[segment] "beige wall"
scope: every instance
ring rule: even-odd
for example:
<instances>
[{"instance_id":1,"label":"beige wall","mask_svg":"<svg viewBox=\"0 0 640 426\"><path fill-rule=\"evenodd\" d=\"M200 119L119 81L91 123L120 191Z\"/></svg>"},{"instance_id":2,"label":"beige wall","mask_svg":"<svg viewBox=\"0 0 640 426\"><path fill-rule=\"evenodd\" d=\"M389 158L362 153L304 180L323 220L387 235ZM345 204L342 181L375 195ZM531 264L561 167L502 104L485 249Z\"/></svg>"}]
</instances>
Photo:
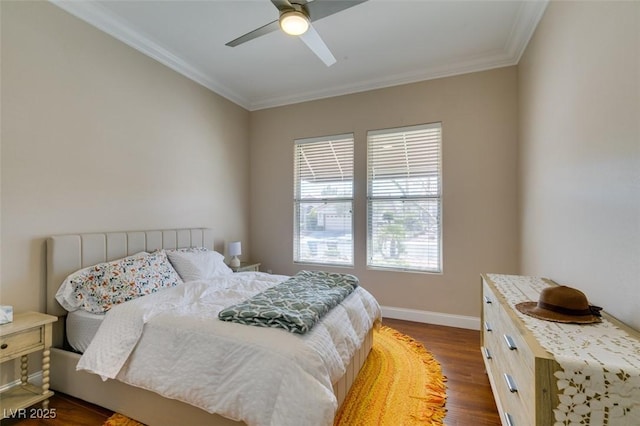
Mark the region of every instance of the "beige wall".
<instances>
[{"instance_id":1,"label":"beige wall","mask_svg":"<svg viewBox=\"0 0 640 426\"><path fill-rule=\"evenodd\" d=\"M260 111L251 112L251 230L254 257L276 273L291 274L305 267L292 262L293 204L293 141L297 138L355 132L355 268L345 270L358 275L362 283L385 306L463 316L479 316L480 302L479 274L483 272L515 273L518 269L517 187L516 180L517 140L517 75L515 67L429 81ZM365 265L366 215L366 130L442 121L443 131L443 222L444 271L442 275L367 270Z\"/></svg>"},{"instance_id":2,"label":"beige wall","mask_svg":"<svg viewBox=\"0 0 640 426\"><path fill-rule=\"evenodd\" d=\"M44 240L47 235L62 233L203 226L216 228L216 247L224 251L224 241L239 239L248 242L249 219L248 112L46 2L2 2L2 23L1 239L0 303L13 305L16 311L45 309L45 263Z\"/></svg>"},{"instance_id":3,"label":"beige wall","mask_svg":"<svg viewBox=\"0 0 640 426\"><path fill-rule=\"evenodd\" d=\"M551 2L519 66L522 251L522 273L546 276L584 291L591 301L635 328L640 329L640 2Z\"/></svg>"}]
</instances>

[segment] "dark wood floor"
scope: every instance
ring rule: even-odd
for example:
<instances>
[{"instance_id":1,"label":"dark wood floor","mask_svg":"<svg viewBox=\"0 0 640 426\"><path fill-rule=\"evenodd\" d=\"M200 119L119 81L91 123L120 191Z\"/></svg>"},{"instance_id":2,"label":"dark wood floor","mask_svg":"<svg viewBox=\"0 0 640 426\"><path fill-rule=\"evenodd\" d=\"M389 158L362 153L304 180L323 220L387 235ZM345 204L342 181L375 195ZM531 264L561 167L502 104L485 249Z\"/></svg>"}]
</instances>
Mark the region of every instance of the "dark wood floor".
<instances>
[{"instance_id":1,"label":"dark wood floor","mask_svg":"<svg viewBox=\"0 0 640 426\"><path fill-rule=\"evenodd\" d=\"M471 330L389 319L384 319L383 324L393 328L418 340L431 352L440 363L444 374L447 378L447 414L444 421L447 426L492 426L501 424L480 351L480 332Z\"/></svg>"},{"instance_id":2,"label":"dark wood floor","mask_svg":"<svg viewBox=\"0 0 640 426\"><path fill-rule=\"evenodd\" d=\"M431 351L442 366L443 372L447 378L447 413L444 423L449 426L464 425L484 426L501 425L479 349L480 339L479 331L425 324L399 320L385 319L383 323L420 341ZM50 401L50 408L55 408L56 419L6 419L1 422L2 426L34 426L38 425L57 426L101 426L112 413L106 409L84 402L58 392Z\"/></svg>"}]
</instances>

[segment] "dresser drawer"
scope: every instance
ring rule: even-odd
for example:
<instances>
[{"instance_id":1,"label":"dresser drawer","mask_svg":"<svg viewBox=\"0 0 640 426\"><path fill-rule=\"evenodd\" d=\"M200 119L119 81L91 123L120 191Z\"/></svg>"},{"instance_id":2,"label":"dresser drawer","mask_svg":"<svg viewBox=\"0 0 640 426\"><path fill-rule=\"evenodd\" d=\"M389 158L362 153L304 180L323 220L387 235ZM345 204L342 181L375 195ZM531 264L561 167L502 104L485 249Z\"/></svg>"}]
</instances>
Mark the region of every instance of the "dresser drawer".
<instances>
[{"instance_id":1,"label":"dresser drawer","mask_svg":"<svg viewBox=\"0 0 640 426\"><path fill-rule=\"evenodd\" d=\"M508 350L499 345L495 350L495 356L494 361L496 366L494 369L496 386L505 406L505 410L511 412L514 417L524 416L524 418L532 419L535 415L535 378L533 372L523 367L519 362L519 358ZM523 424L519 422L516 424Z\"/></svg>"},{"instance_id":2,"label":"dresser drawer","mask_svg":"<svg viewBox=\"0 0 640 426\"><path fill-rule=\"evenodd\" d=\"M516 326L513 317L508 313L503 304L493 302L487 303L484 309L484 320L485 332L490 333L499 341L498 345L512 355L519 358L518 365L528 368L532 373L535 367L534 354L525 339L523 333L524 331ZM501 301L485 282L483 284L483 294L490 300ZM486 330L488 324L491 331Z\"/></svg>"},{"instance_id":3,"label":"dresser drawer","mask_svg":"<svg viewBox=\"0 0 640 426\"><path fill-rule=\"evenodd\" d=\"M8 359L19 355L26 352L30 352L35 348L44 344L42 327L31 329L16 333L0 337L0 359Z\"/></svg>"},{"instance_id":4,"label":"dresser drawer","mask_svg":"<svg viewBox=\"0 0 640 426\"><path fill-rule=\"evenodd\" d=\"M509 344L515 348L511 350L524 350L522 341L517 332L510 323L510 319L499 302L500 300L485 283L483 286L483 298L485 301L483 308L483 337L491 341L495 349L507 349Z\"/></svg>"}]
</instances>

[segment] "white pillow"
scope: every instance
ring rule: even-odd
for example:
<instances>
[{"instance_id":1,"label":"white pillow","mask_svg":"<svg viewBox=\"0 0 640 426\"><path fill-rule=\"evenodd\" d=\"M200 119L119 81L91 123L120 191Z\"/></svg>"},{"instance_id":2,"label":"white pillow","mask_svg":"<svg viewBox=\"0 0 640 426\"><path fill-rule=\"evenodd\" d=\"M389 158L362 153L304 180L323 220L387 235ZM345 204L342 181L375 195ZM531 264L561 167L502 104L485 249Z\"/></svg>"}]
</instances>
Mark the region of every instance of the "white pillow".
<instances>
[{"instance_id":1,"label":"white pillow","mask_svg":"<svg viewBox=\"0 0 640 426\"><path fill-rule=\"evenodd\" d=\"M216 251L199 249L191 250L182 250L168 250L167 255L171 263L178 273L184 282L199 280L207 280L217 276L231 275L233 272L224 262L224 256Z\"/></svg>"}]
</instances>

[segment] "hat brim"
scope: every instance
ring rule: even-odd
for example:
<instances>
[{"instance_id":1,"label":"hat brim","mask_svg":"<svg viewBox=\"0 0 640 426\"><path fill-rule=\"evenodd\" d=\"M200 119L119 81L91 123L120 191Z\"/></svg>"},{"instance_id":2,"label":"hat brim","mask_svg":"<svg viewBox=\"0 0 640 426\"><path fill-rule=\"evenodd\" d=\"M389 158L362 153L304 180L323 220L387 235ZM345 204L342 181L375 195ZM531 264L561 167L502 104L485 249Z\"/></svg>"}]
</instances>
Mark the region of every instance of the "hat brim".
<instances>
[{"instance_id":1,"label":"hat brim","mask_svg":"<svg viewBox=\"0 0 640 426\"><path fill-rule=\"evenodd\" d=\"M522 313L538 319L562 323L569 323L584 324L597 323L601 322L600 317L593 315L576 316L563 314L555 312L538 307L537 302L522 302L515 305L516 308Z\"/></svg>"}]
</instances>

